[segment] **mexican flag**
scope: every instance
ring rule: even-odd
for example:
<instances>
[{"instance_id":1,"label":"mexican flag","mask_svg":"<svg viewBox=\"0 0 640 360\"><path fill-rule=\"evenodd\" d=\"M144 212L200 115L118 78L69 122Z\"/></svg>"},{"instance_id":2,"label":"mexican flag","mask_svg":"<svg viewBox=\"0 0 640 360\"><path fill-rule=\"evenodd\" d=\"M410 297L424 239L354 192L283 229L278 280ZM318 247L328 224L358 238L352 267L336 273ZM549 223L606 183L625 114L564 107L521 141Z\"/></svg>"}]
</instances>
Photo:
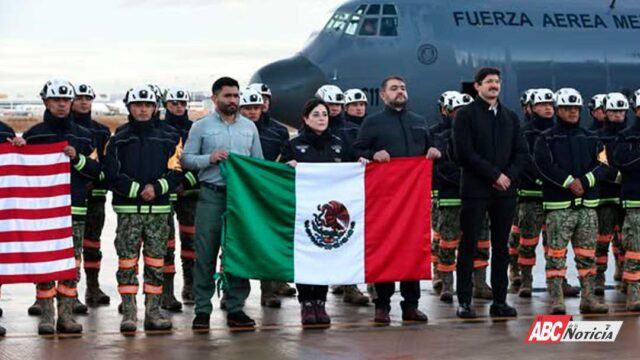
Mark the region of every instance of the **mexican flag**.
<instances>
[{"instance_id":1,"label":"mexican flag","mask_svg":"<svg viewBox=\"0 0 640 360\"><path fill-rule=\"evenodd\" d=\"M281 281L321 285L355 284L409 280L430 279L430 257L431 161L424 158L397 158L386 164L373 163L365 166L359 163L298 163L296 168L283 164L232 154L222 167L227 180L227 210L222 259L223 271L243 278Z\"/></svg>"}]
</instances>

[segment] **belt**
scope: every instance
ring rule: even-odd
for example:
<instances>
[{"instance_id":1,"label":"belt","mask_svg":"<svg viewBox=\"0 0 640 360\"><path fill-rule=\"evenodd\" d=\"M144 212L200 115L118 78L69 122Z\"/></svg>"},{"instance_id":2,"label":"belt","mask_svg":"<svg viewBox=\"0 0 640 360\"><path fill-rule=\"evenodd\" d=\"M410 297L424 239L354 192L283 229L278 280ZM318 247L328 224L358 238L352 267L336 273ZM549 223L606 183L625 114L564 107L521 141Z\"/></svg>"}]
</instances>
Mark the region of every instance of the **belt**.
<instances>
[{"instance_id":1,"label":"belt","mask_svg":"<svg viewBox=\"0 0 640 360\"><path fill-rule=\"evenodd\" d=\"M226 193L227 189L227 187L213 184L206 183L202 183L202 186L207 188L215 192L222 193Z\"/></svg>"}]
</instances>

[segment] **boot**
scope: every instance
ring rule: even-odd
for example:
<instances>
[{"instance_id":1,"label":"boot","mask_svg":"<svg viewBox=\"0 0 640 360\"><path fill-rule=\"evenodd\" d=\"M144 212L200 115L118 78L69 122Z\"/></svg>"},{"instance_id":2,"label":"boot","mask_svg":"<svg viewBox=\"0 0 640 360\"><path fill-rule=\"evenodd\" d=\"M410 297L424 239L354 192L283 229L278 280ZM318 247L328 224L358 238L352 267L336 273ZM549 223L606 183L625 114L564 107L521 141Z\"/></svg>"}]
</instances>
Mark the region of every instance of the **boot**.
<instances>
[{"instance_id":1,"label":"boot","mask_svg":"<svg viewBox=\"0 0 640 360\"><path fill-rule=\"evenodd\" d=\"M81 303L77 296L73 298L72 306L72 310L73 314L87 314L88 312L88 308L85 304Z\"/></svg>"},{"instance_id":2,"label":"boot","mask_svg":"<svg viewBox=\"0 0 640 360\"><path fill-rule=\"evenodd\" d=\"M316 323L318 324L329 325L331 322L330 318L326 312L325 307L325 301L321 300L317 300L316 299L314 308L315 306Z\"/></svg>"},{"instance_id":3,"label":"boot","mask_svg":"<svg viewBox=\"0 0 640 360\"><path fill-rule=\"evenodd\" d=\"M146 294L145 303L145 309L144 330L168 330L172 328L172 324L170 320L165 318L160 309L161 295L150 294Z\"/></svg>"},{"instance_id":4,"label":"boot","mask_svg":"<svg viewBox=\"0 0 640 360\"><path fill-rule=\"evenodd\" d=\"M343 295L344 293L344 286L340 285L334 285L330 286L331 293L335 295Z\"/></svg>"},{"instance_id":5,"label":"boot","mask_svg":"<svg viewBox=\"0 0 640 360\"><path fill-rule=\"evenodd\" d=\"M195 304L193 292L193 260L183 260L182 264L183 272L183 287L181 295L184 305L191 305Z\"/></svg>"},{"instance_id":6,"label":"boot","mask_svg":"<svg viewBox=\"0 0 640 360\"><path fill-rule=\"evenodd\" d=\"M594 286L595 277L591 274L580 279L582 295L581 296L580 308L580 312L584 314L595 313L607 313L609 309L607 305L603 303L601 303L595 295Z\"/></svg>"},{"instance_id":7,"label":"boot","mask_svg":"<svg viewBox=\"0 0 640 360\"><path fill-rule=\"evenodd\" d=\"M517 261L519 257L516 255L510 255L509 272L509 281L510 283L509 288L509 292L514 293L518 293L522 281L521 278L521 269Z\"/></svg>"},{"instance_id":8,"label":"boot","mask_svg":"<svg viewBox=\"0 0 640 360\"><path fill-rule=\"evenodd\" d=\"M605 276L604 272L602 272L598 271L595 278L594 285L594 291L595 295L602 296L604 295L605 287Z\"/></svg>"},{"instance_id":9,"label":"boot","mask_svg":"<svg viewBox=\"0 0 640 360\"><path fill-rule=\"evenodd\" d=\"M0 326L0 336L5 336L6 334L6 329L4 327Z\"/></svg>"},{"instance_id":10,"label":"boot","mask_svg":"<svg viewBox=\"0 0 640 360\"><path fill-rule=\"evenodd\" d=\"M521 284L518 293L519 297L524 298L530 298L532 294L532 267L528 266L523 266L521 269Z\"/></svg>"},{"instance_id":11,"label":"boot","mask_svg":"<svg viewBox=\"0 0 640 360\"><path fill-rule=\"evenodd\" d=\"M40 321L38 325L38 334L42 335L51 334L55 333L55 318L54 301L53 297L48 299L38 299L39 308L41 311L41 317Z\"/></svg>"},{"instance_id":12,"label":"boot","mask_svg":"<svg viewBox=\"0 0 640 360\"><path fill-rule=\"evenodd\" d=\"M343 299L344 302L349 303L360 306L367 306L369 302L369 298L360 291L356 285L343 285L344 290L344 294Z\"/></svg>"},{"instance_id":13,"label":"boot","mask_svg":"<svg viewBox=\"0 0 640 360\"><path fill-rule=\"evenodd\" d=\"M275 285L275 293L280 296L292 297L296 295L297 292L295 288L291 287L288 283L284 282L276 282Z\"/></svg>"},{"instance_id":14,"label":"boot","mask_svg":"<svg viewBox=\"0 0 640 360\"><path fill-rule=\"evenodd\" d=\"M564 295L562 289L563 278L557 277L547 279L547 289L551 302L551 314L556 315L562 315L566 314L566 308L564 302Z\"/></svg>"},{"instance_id":15,"label":"boot","mask_svg":"<svg viewBox=\"0 0 640 360\"><path fill-rule=\"evenodd\" d=\"M578 297L580 294L580 287L576 287L569 284L565 277L563 280L562 287L563 295L566 297Z\"/></svg>"},{"instance_id":16,"label":"boot","mask_svg":"<svg viewBox=\"0 0 640 360\"><path fill-rule=\"evenodd\" d=\"M175 273L164 273L164 280L162 298L162 308L169 311L174 312L181 312L182 307L182 303L177 300L174 295L174 281Z\"/></svg>"},{"instance_id":17,"label":"boot","mask_svg":"<svg viewBox=\"0 0 640 360\"><path fill-rule=\"evenodd\" d=\"M260 283L261 289L261 306L264 306L272 308L281 308L281 302L279 298L275 295L274 288L275 282L262 280Z\"/></svg>"},{"instance_id":18,"label":"boot","mask_svg":"<svg viewBox=\"0 0 640 360\"><path fill-rule=\"evenodd\" d=\"M56 325L57 332L62 333L81 333L83 328L81 324L77 323L72 317L73 309L74 298L62 295L58 295L58 317Z\"/></svg>"},{"instance_id":19,"label":"boot","mask_svg":"<svg viewBox=\"0 0 640 360\"><path fill-rule=\"evenodd\" d=\"M43 311L43 303L46 299L39 299L37 297L33 305L28 308L28 314L32 316L38 316L42 315Z\"/></svg>"},{"instance_id":20,"label":"boot","mask_svg":"<svg viewBox=\"0 0 640 360\"><path fill-rule=\"evenodd\" d=\"M432 274L433 272L432 283L432 287L434 292L439 295L441 292L443 286L442 279L442 273L435 268L437 268L437 264L433 264L433 269Z\"/></svg>"},{"instance_id":21,"label":"boot","mask_svg":"<svg viewBox=\"0 0 640 360\"><path fill-rule=\"evenodd\" d=\"M313 301L303 301L305 302L301 302L301 321L302 325L313 325L317 323L316 315Z\"/></svg>"},{"instance_id":22,"label":"boot","mask_svg":"<svg viewBox=\"0 0 640 360\"><path fill-rule=\"evenodd\" d=\"M640 312L640 283L636 282L628 283L627 294L627 300L626 307L627 311L634 312Z\"/></svg>"},{"instance_id":23,"label":"boot","mask_svg":"<svg viewBox=\"0 0 640 360\"><path fill-rule=\"evenodd\" d=\"M492 290L486 283L486 267L474 269L473 276L473 297L480 299L493 300L493 295Z\"/></svg>"},{"instance_id":24,"label":"boot","mask_svg":"<svg viewBox=\"0 0 640 360\"><path fill-rule=\"evenodd\" d=\"M120 332L135 332L137 329L137 308L136 299L135 295L126 294L128 295L122 295L123 317L120 326Z\"/></svg>"},{"instance_id":25,"label":"boot","mask_svg":"<svg viewBox=\"0 0 640 360\"><path fill-rule=\"evenodd\" d=\"M372 302L376 300L377 298L377 293L374 284L367 284L367 291Z\"/></svg>"},{"instance_id":26,"label":"boot","mask_svg":"<svg viewBox=\"0 0 640 360\"><path fill-rule=\"evenodd\" d=\"M440 300L447 303L453 303L453 272L441 272L442 285L442 289L440 295Z\"/></svg>"},{"instance_id":27,"label":"boot","mask_svg":"<svg viewBox=\"0 0 640 360\"><path fill-rule=\"evenodd\" d=\"M107 295L100 289L98 279L99 269L85 269L87 288L85 295L85 301L87 305L91 307L95 307L101 305L108 305L110 302L110 297Z\"/></svg>"}]
</instances>

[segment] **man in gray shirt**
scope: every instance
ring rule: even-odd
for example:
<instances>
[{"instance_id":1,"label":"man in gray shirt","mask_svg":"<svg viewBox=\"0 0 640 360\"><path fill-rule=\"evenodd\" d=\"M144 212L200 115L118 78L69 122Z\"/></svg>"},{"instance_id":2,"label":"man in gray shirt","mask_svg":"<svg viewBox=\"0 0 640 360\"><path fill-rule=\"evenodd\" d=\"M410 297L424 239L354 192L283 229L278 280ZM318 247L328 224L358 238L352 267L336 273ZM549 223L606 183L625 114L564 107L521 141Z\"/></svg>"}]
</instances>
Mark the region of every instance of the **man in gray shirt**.
<instances>
[{"instance_id":1,"label":"man in gray shirt","mask_svg":"<svg viewBox=\"0 0 640 360\"><path fill-rule=\"evenodd\" d=\"M196 259L194 269L195 318L192 325L193 329L208 329L210 316L212 309L211 299L215 292L214 276L218 254L220 249L221 227L221 217L226 209L226 182L220 172L219 163L227 159L229 152L263 159L259 135L254 123L238 114L239 92L239 85L237 81L228 77L222 77L214 82L212 89L212 100L217 108L210 114L193 124L181 158L184 168L198 171L198 176L202 185L197 205L195 221L195 244ZM256 323L244 313L242 309L250 290L249 281L227 274L227 324L231 327L253 327Z\"/></svg>"}]
</instances>

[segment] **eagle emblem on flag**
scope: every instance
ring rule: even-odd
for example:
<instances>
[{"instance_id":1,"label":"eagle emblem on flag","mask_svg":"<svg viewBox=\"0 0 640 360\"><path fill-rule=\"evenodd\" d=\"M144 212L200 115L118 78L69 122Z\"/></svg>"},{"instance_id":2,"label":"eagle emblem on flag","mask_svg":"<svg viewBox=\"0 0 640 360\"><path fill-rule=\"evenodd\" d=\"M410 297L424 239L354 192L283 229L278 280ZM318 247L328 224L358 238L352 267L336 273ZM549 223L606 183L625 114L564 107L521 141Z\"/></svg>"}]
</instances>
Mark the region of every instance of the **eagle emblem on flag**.
<instances>
[{"instance_id":1,"label":"eagle emblem on flag","mask_svg":"<svg viewBox=\"0 0 640 360\"><path fill-rule=\"evenodd\" d=\"M345 244L353 234L356 223L355 221L350 221L350 216L348 210L345 205L338 201L332 200L327 203L317 205L318 212L313 214L313 220L306 220L304 224L306 233L315 245L326 250L336 249Z\"/></svg>"}]
</instances>

